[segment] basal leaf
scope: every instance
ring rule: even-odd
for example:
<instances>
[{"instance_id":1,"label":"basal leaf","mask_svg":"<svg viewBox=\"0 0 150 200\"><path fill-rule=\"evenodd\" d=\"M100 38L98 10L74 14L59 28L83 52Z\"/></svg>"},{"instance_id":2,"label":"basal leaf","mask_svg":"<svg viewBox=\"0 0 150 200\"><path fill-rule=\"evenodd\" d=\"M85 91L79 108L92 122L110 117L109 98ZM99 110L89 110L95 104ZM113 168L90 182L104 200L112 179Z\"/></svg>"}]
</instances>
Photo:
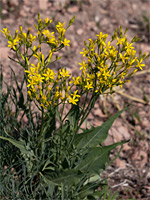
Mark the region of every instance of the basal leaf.
<instances>
[{"instance_id":1,"label":"basal leaf","mask_svg":"<svg viewBox=\"0 0 150 200\"><path fill-rule=\"evenodd\" d=\"M34 153L31 151L26 149L25 145L25 141L18 141L14 139L8 138L1 136L0 135L0 139L2 139L8 141L13 144L13 145L19 149L20 149L21 153L31 155L29 156L34 156Z\"/></svg>"},{"instance_id":2,"label":"basal leaf","mask_svg":"<svg viewBox=\"0 0 150 200\"><path fill-rule=\"evenodd\" d=\"M97 147L89 148L89 152L81 162L76 169L79 170L83 172L87 172L87 171L91 173L92 176L92 173L99 173L101 169L104 169L105 167L105 165L108 160L110 151L116 147L116 146L121 145L127 142L128 141L122 141L124 142L120 142L107 146Z\"/></svg>"},{"instance_id":3,"label":"basal leaf","mask_svg":"<svg viewBox=\"0 0 150 200\"><path fill-rule=\"evenodd\" d=\"M74 143L77 147L78 148L84 148L88 146L89 147L95 147L99 144L101 143L107 138L108 132L114 121L124 110L123 108L123 110L119 112L113 116L105 122L100 126L95 128L91 128L91 129L84 132L80 134L76 135Z\"/></svg>"},{"instance_id":4,"label":"basal leaf","mask_svg":"<svg viewBox=\"0 0 150 200\"><path fill-rule=\"evenodd\" d=\"M62 172L58 172L52 173L47 172L47 169L44 173L43 171L43 174L46 179L47 180L52 182L56 184L57 185L65 184L69 185L69 186L79 182L81 181L81 177L84 175L78 172L80 171L76 170L72 169L73 170L67 170Z\"/></svg>"}]
</instances>

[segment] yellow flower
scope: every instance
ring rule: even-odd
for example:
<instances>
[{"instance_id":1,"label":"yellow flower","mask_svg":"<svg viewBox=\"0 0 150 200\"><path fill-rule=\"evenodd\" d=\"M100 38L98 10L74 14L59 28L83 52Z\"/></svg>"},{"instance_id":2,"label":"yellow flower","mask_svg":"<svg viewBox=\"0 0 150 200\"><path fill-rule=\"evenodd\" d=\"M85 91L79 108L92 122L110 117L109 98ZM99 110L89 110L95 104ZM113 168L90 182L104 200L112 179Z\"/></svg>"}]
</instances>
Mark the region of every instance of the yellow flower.
<instances>
[{"instance_id":1,"label":"yellow flower","mask_svg":"<svg viewBox=\"0 0 150 200\"><path fill-rule=\"evenodd\" d=\"M45 23L49 23L47 22L51 23L52 21L53 20L49 20L48 16L46 20L45 18Z\"/></svg>"},{"instance_id":2,"label":"yellow flower","mask_svg":"<svg viewBox=\"0 0 150 200\"><path fill-rule=\"evenodd\" d=\"M57 73L54 73L53 70L52 70L48 68L47 71L47 73L42 75L46 77L45 81L46 79L46 81L50 79L51 81L51 79L54 80L55 76Z\"/></svg>"},{"instance_id":3,"label":"yellow flower","mask_svg":"<svg viewBox=\"0 0 150 200\"><path fill-rule=\"evenodd\" d=\"M76 99L75 99L74 95L73 98L70 96L68 96L69 100L69 103L71 103L75 105L77 105L76 101L77 102L80 100Z\"/></svg>"},{"instance_id":4,"label":"yellow flower","mask_svg":"<svg viewBox=\"0 0 150 200\"><path fill-rule=\"evenodd\" d=\"M76 77L72 77L72 79L69 83L71 84L72 83L75 85L79 85L81 82L81 77L79 75L78 77L74 78Z\"/></svg>"},{"instance_id":5,"label":"yellow flower","mask_svg":"<svg viewBox=\"0 0 150 200\"><path fill-rule=\"evenodd\" d=\"M37 74L31 78L35 81L33 82L40 83L38 82L43 82L44 76L43 78L40 74Z\"/></svg>"},{"instance_id":6,"label":"yellow flower","mask_svg":"<svg viewBox=\"0 0 150 200\"><path fill-rule=\"evenodd\" d=\"M26 70L24 71L29 74L27 75L30 76L31 76L35 74L35 68L34 67L30 67L30 71Z\"/></svg>"},{"instance_id":7,"label":"yellow flower","mask_svg":"<svg viewBox=\"0 0 150 200\"><path fill-rule=\"evenodd\" d=\"M7 46L10 48L14 48L12 49L16 50L16 45L18 44L19 40L17 37L16 39L15 39L12 41L8 41L9 45Z\"/></svg>"},{"instance_id":8,"label":"yellow flower","mask_svg":"<svg viewBox=\"0 0 150 200\"><path fill-rule=\"evenodd\" d=\"M64 27L65 23L62 24L60 21L58 25L56 25L56 28L59 34L59 38L60 38L64 35L66 30L65 29Z\"/></svg>"},{"instance_id":9,"label":"yellow flower","mask_svg":"<svg viewBox=\"0 0 150 200\"><path fill-rule=\"evenodd\" d=\"M3 28L3 32L1 29L1 31L6 37L8 35L7 28Z\"/></svg>"},{"instance_id":10,"label":"yellow flower","mask_svg":"<svg viewBox=\"0 0 150 200\"><path fill-rule=\"evenodd\" d=\"M42 95L43 104L44 103L45 103L47 99L48 98L44 95Z\"/></svg>"},{"instance_id":11,"label":"yellow flower","mask_svg":"<svg viewBox=\"0 0 150 200\"><path fill-rule=\"evenodd\" d=\"M62 44L64 44L64 46L71 46L68 44L70 41L71 40L67 40L66 37L63 42L62 40Z\"/></svg>"},{"instance_id":12,"label":"yellow flower","mask_svg":"<svg viewBox=\"0 0 150 200\"><path fill-rule=\"evenodd\" d=\"M86 83L85 88L87 88L89 90L93 88L92 84L93 86L93 82L89 83L88 81L87 84Z\"/></svg>"},{"instance_id":13,"label":"yellow flower","mask_svg":"<svg viewBox=\"0 0 150 200\"><path fill-rule=\"evenodd\" d=\"M80 66L81 64L80 70L84 69L86 71L87 64L86 64L84 60L83 59L83 63L79 63Z\"/></svg>"},{"instance_id":14,"label":"yellow flower","mask_svg":"<svg viewBox=\"0 0 150 200\"><path fill-rule=\"evenodd\" d=\"M83 52L80 52L80 54L83 54L83 57L87 56L89 52L89 50L87 50L84 48L83 47Z\"/></svg>"},{"instance_id":15,"label":"yellow flower","mask_svg":"<svg viewBox=\"0 0 150 200\"><path fill-rule=\"evenodd\" d=\"M22 34L22 30L23 30L21 25L20 27L20 31Z\"/></svg>"},{"instance_id":16,"label":"yellow flower","mask_svg":"<svg viewBox=\"0 0 150 200\"><path fill-rule=\"evenodd\" d=\"M69 103L71 103L75 105L77 105L78 100L79 101L78 97L79 99L80 95L77 95L78 90L76 90L73 95L72 93L71 96L68 96L69 100ZM72 96L74 97L71 97Z\"/></svg>"},{"instance_id":17,"label":"yellow flower","mask_svg":"<svg viewBox=\"0 0 150 200\"><path fill-rule=\"evenodd\" d=\"M49 35L49 30L47 29L48 30L43 30L43 32L42 33L48 37Z\"/></svg>"},{"instance_id":18,"label":"yellow flower","mask_svg":"<svg viewBox=\"0 0 150 200\"><path fill-rule=\"evenodd\" d=\"M55 44L57 47L57 43L58 43L56 39L55 40L55 36L51 36L47 39L50 39L46 42L50 44Z\"/></svg>"},{"instance_id":19,"label":"yellow flower","mask_svg":"<svg viewBox=\"0 0 150 200\"><path fill-rule=\"evenodd\" d=\"M26 86L29 87L34 88L34 84L35 85L38 83L33 79L35 78L30 78L32 79L28 79L28 83L30 83Z\"/></svg>"},{"instance_id":20,"label":"yellow flower","mask_svg":"<svg viewBox=\"0 0 150 200\"><path fill-rule=\"evenodd\" d=\"M101 31L99 35L95 35L97 36L99 40L106 39L108 36L108 34L103 34Z\"/></svg>"},{"instance_id":21,"label":"yellow flower","mask_svg":"<svg viewBox=\"0 0 150 200\"><path fill-rule=\"evenodd\" d=\"M26 40L27 37L27 33L22 33L22 34Z\"/></svg>"},{"instance_id":22,"label":"yellow flower","mask_svg":"<svg viewBox=\"0 0 150 200\"><path fill-rule=\"evenodd\" d=\"M31 98L32 93L31 95L31 91L28 91L28 94Z\"/></svg>"},{"instance_id":23,"label":"yellow flower","mask_svg":"<svg viewBox=\"0 0 150 200\"><path fill-rule=\"evenodd\" d=\"M63 26L65 25L65 22L62 24L60 21L58 25L56 25L56 29L58 30L64 28Z\"/></svg>"},{"instance_id":24,"label":"yellow flower","mask_svg":"<svg viewBox=\"0 0 150 200\"><path fill-rule=\"evenodd\" d=\"M136 58L137 63L136 67L140 68L142 70L144 69L142 67L146 66L144 65L146 64L141 64L141 63L143 60L141 57L140 61L137 59Z\"/></svg>"},{"instance_id":25,"label":"yellow flower","mask_svg":"<svg viewBox=\"0 0 150 200\"><path fill-rule=\"evenodd\" d=\"M33 49L34 52L36 50L36 46L34 44Z\"/></svg>"},{"instance_id":26,"label":"yellow flower","mask_svg":"<svg viewBox=\"0 0 150 200\"><path fill-rule=\"evenodd\" d=\"M31 33L30 35L29 42L31 42L31 43L36 40L36 36L33 36Z\"/></svg>"},{"instance_id":27,"label":"yellow flower","mask_svg":"<svg viewBox=\"0 0 150 200\"><path fill-rule=\"evenodd\" d=\"M67 70L63 68L62 71L60 69L60 74L64 77L62 78L69 77L71 75L67 73L69 73L69 71L65 71Z\"/></svg>"},{"instance_id":28,"label":"yellow flower","mask_svg":"<svg viewBox=\"0 0 150 200\"><path fill-rule=\"evenodd\" d=\"M130 45L127 41L126 46L125 48L127 53L130 54L131 50L135 48L131 45L134 43L130 43Z\"/></svg>"},{"instance_id":29,"label":"yellow flower","mask_svg":"<svg viewBox=\"0 0 150 200\"><path fill-rule=\"evenodd\" d=\"M126 52L123 56L120 52L119 55L121 59L123 62L124 63L126 62L124 61L130 57L126 57Z\"/></svg>"},{"instance_id":30,"label":"yellow flower","mask_svg":"<svg viewBox=\"0 0 150 200\"><path fill-rule=\"evenodd\" d=\"M122 45L122 41L120 37L119 39L117 36L117 45Z\"/></svg>"},{"instance_id":31,"label":"yellow flower","mask_svg":"<svg viewBox=\"0 0 150 200\"><path fill-rule=\"evenodd\" d=\"M47 30L43 30L42 34L43 33L44 36L45 34L47 38L54 37L53 34L54 36L54 32L52 32L50 33L48 29Z\"/></svg>"}]
</instances>

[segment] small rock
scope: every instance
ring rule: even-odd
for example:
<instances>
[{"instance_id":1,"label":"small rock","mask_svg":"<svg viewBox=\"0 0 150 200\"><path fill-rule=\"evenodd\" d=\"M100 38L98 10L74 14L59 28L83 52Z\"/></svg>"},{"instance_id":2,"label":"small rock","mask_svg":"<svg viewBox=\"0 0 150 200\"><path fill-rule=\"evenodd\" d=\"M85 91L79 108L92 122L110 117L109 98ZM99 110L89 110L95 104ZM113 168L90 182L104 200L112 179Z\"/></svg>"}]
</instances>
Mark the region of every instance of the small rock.
<instances>
[{"instance_id":1,"label":"small rock","mask_svg":"<svg viewBox=\"0 0 150 200\"><path fill-rule=\"evenodd\" d=\"M110 131L109 129L109 134L114 138L114 142L119 142L123 140L123 138L121 134L115 129L117 128L111 127Z\"/></svg>"},{"instance_id":2,"label":"small rock","mask_svg":"<svg viewBox=\"0 0 150 200\"><path fill-rule=\"evenodd\" d=\"M78 44L74 39L72 42L72 45L74 48L78 46Z\"/></svg>"},{"instance_id":3,"label":"small rock","mask_svg":"<svg viewBox=\"0 0 150 200\"><path fill-rule=\"evenodd\" d=\"M114 142L113 138L112 138L109 134L107 138L104 142L104 145L107 145L105 146L113 144Z\"/></svg>"},{"instance_id":4,"label":"small rock","mask_svg":"<svg viewBox=\"0 0 150 200\"><path fill-rule=\"evenodd\" d=\"M139 9L138 8L138 6L135 2L133 5L132 3L132 8L135 10Z\"/></svg>"},{"instance_id":5,"label":"small rock","mask_svg":"<svg viewBox=\"0 0 150 200\"><path fill-rule=\"evenodd\" d=\"M109 24L109 22L108 18L103 18L100 23L101 26L105 26Z\"/></svg>"},{"instance_id":6,"label":"small rock","mask_svg":"<svg viewBox=\"0 0 150 200\"><path fill-rule=\"evenodd\" d=\"M6 59L8 56L9 48L7 47L1 47L0 56L0 60Z\"/></svg>"},{"instance_id":7,"label":"small rock","mask_svg":"<svg viewBox=\"0 0 150 200\"><path fill-rule=\"evenodd\" d=\"M90 30L97 32L98 30L98 29L94 21L92 21L94 22L91 21L87 22L87 24Z\"/></svg>"},{"instance_id":8,"label":"small rock","mask_svg":"<svg viewBox=\"0 0 150 200\"><path fill-rule=\"evenodd\" d=\"M2 13L4 15L8 14L7 10L4 10L3 8Z\"/></svg>"},{"instance_id":9,"label":"small rock","mask_svg":"<svg viewBox=\"0 0 150 200\"><path fill-rule=\"evenodd\" d=\"M115 126L117 128L121 126L122 126L122 124L121 120L117 119L116 121L115 119L113 126Z\"/></svg>"},{"instance_id":10,"label":"small rock","mask_svg":"<svg viewBox=\"0 0 150 200\"><path fill-rule=\"evenodd\" d=\"M78 35L82 35L84 31L82 30L84 29L79 29L76 31Z\"/></svg>"},{"instance_id":11,"label":"small rock","mask_svg":"<svg viewBox=\"0 0 150 200\"><path fill-rule=\"evenodd\" d=\"M147 162L148 157L146 152L142 150L139 150L135 151L135 152L132 158L134 160L141 161L144 165L144 163L148 163Z\"/></svg>"},{"instance_id":12,"label":"small rock","mask_svg":"<svg viewBox=\"0 0 150 200\"><path fill-rule=\"evenodd\" d=\"M24 7L23 7L26 12L29 12L30 11L30 7L24 5Z\"/></svg>"},{"instance_id":13,"label":"small rock","mask_svg":"<svg viewBox=\"0 0 150 200\"><path fill-rule=\"evenodd\" d=\"M117 167L122 168L126 168L126 164L125 160L120 160L118 157L115 161L116 168Z\"/></svg>"},{"instance_id":14,"label":"small rock","mask_svg":"<svg viewBox=\"0 0 150 200\"><path fill-rule=\"evenodd\" d=\"M44 10L48 9L47 8L48 0L39 0L39 9Z\"/></svg>"},{"instance_id":15,"label":"small rock","mask_svg":"<svg viewBox=\"0 0 150 200\"><path fill-rule=\"evenodd\" d=\"M145 117L142 121L142 125L145 127L149 127L149 120L146 118Z\"/></svg>"},{"instance_id":16,"label":"small rock","mask_svg":"<svg viewBox=\"0 0 150 200\"><path fill-rule=\"evenodd\" d=\"M68 10L69 13L77 13L79 11L79 7L77 6L71 6L73 7L69 7Z\"/></svg>"},{"instance_id":17,"label":"small rock","mask_svg":"<svg viewBox=\"0 0 150 200\"><path fill-rule=\"evenodd\" d=\"M58 9L63 8L66 6L67 2L66 0L57 0L52 3L54 3L54 7L57 7Z\"/></svg>"},{"instance_id":18,"label":"small rock","mask_svg":"<svg viewBox=\"0 0 150 200\"><path fill-rule=\"evenodd\" d=\"M103 113L101 109L97 108L98 109L94 109L94 115L101 118L105 118L108 117L104 114Z\"/></svg>"},{"instance_id":19,"label":"small rock","mask_svg":"<svg viewBox=\"0 0 150 200\"><path fill-rule=\"evenodd\" d=\"M27 12L23 9L21 9L20 14L23 18L24 17L27 15Z\"/></svg>"},{"instance_id":20,"label":"small rock","mask_svg":"<svg viewBox=\"0 0 150 200\"><path fill-rule=\"evenodd\" d=\"M97 15L95 17L95 21L97 24L100 20L100 17L101 16Z\"/></svg>"},{"instance_id":21,"label":"small rock","mask_svg":"<svg viewBox=\"0 0 150 200\"><path fill-rule=\"evenodd\" d=\"M127 151L131 149L131 147L127 144L129 143L125 143L123 146L123 149L121 150Z\"/></svg>"},{"instance_id":22,"label":"small rock","mask_svg":"<svg viewBox=\"0 0 150 200\"><path fill-rule=\"evenodd\" d=\"M11 0L10 3L12 6L19 6L19 4L18 0Z\"/></svg>"},{"instance_id":23,"label":"small rock","mask_svg":"<svg viewBox=\"0 0 150 200\"><path fill-rule=\"evenodd\" d=\"M31 1L29 0L24 0L24 4L26 5L30 5Z\"/></svg>"},{"instance_id":24,"label":"small rock","mask_svg":"<svg viewBox=\"0 0 150 200\"><path fill-rule=\"evenodd\" d=\"M139 28L138 24L130 24L130 28L135 29L139 29Z\"/></svg>"},{"instance_id":25,"label":"small rock","mask_svg":"<svg viewBox=\"0 0 150 200\"><path fill-rule=\"evenodd\" d=\"M14 23L14 19L10 18L3 20L3 23L6 24L13 24Z\"/></svg>"},{"instance_id":26,"label":"small rock","mask_svg":"<svg viewBox=\"0 0 150 200\"><path fill-rule=\"evenodd\" d=\"M140 125L137 125L136 127L136 131L141 132L141 130L142 130Z\"/></svg>"},{"instance_id":27,"label":"small rock","mask_svg":"<svg viewBox=\"0 0 150 200\"><path fill-rule=\"evenodd\" d=\"M117 128L118 132L118 134L121 134L123 139L127 140L130 139L130 135L128 130L125 126L121 126Z\"/></svg>"}]
</instances>

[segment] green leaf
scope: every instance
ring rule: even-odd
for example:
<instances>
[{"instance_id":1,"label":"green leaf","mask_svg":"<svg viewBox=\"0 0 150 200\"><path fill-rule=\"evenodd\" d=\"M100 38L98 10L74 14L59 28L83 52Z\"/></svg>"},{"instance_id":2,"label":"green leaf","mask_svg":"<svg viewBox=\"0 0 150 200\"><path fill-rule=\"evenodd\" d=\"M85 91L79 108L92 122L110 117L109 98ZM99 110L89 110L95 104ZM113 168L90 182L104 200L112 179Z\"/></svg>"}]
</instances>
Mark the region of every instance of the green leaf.
<instances>
[{"instance_id":1,"label":"green leaf","mask_svg":"<svg viewBox=\"0 0 150 200\"><path fill-rule=\"evenodd\" d=\"M97 173L99 174L101 170L105 168L105 165L108 160L110 152L113 149L120 145L122 145L129 141L123 141L121 142L120 142L107 146L98 147L94 147L89 149L87 154L83 160L81 162L76 169L81 171L84 172L89 172L90 174L91 175Z\"/></svg>"},{"instance_id":2,"label":"green leaf","mask_svg":"<svg viewBox=\"0 0 150 200\"><path fill-rule=\"evenodd\" d=\"M123 110L119 112L113 116L105 122L100 126L95 128L93 128L89 129L91 130L85 131L83 133L76 135L74 143L77 147L78 148L84 148L88 146L89 147L95 147L99 144L101 143L107 138L108 132L114 121L124 110L123 108Z\"/></svg>"},{"instance_id":3,"label":"green leaf","mask_svg":"<svg viewBox=\"0 0 150 200\"><path fill-rule=\"evenodd\" d=\"M25 109L24 100L24 96L21 90L20 92L18 104L19 108L21 108Z\"/></svg>"},{"instance_id":4,"label":"green leaf","mask_svg":"<svg viewBox=\"0 0 150 200\"><path fill-rule=\"evenodd\" d=\"M50 167L52 166L48 167L49 163L50 164L54 165L54 163L49 160L48 159L43 167L42 171L47 170L45 169L50 169L54 171L54 167Z\"/></svg>"},{"instance_id":5,"label":"green leaf","mask_svg":"<svg viewBox=\"0 0 150 200\"><path fill-rule=\"evenodd\" d=\"M93 181L90 183L89 183L82 187L80 191L79 192L80 199L84 199L86 197L90 195L91 196L92 195L94 200L96 198L93 197L98 197L97 198L101 195L97 196L93 195L95 194L95 190L99 187L105 184L102 183L100 176L98 180L97 178L97 181Z\"/></svg>"},{"instance_id":6,"label":"green leaf","mask_svg":"<svg viewBox=\"0 0 150 200\"><path fill-rule=\"evenodd\" d=\"M35 156L34 155L33 151L29 150L26 149L26 146L25 141L18 141L14 139L8 138L1 136L0 135L0 139L2 139L8 141L14 145L15 147L19 148L22 154L27 154L31 156Z\"/></svg>"},{"instance_id":7,"label":"green leaf","mask_svg":"<svg viewBox=\"0 0 150 200\"><path fill-rule=\"evenodd\" d=\"M81 181L82 176L84 176L84 174L78 172L80 171L76 170L72 169L73 170L68 170L61 172L57 172L53 173L51 172L47 172L47 170L43 172L43 175L47 181L49 181L57 185L66 184L70 186L74 184L76 184Z\"/></svg>"}]
</instances>

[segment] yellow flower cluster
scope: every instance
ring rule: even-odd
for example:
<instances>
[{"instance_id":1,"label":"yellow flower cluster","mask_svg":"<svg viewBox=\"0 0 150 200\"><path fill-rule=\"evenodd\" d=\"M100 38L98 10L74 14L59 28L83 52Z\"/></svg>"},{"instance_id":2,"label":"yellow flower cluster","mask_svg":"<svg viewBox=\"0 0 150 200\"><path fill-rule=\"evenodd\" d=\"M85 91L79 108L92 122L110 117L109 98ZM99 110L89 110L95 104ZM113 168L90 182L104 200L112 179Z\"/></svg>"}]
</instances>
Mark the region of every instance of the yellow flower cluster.
<instances>
[{"instance_id":1,"label":"yellow flower cluster","mask_svg":"<svg viewBox=\"0 0 150 200\"><path fill-rule=\"evenodd\" d=\"M69 44L70 40L67 40L64 36L66 29L64 28L65 24L60 22L56 26L56 32L59 34L58 39L55 37L55 33L49 31L48 26L53 22L48 18L42 21L39 14L38 19L38 25L34 25L37 30L37 34L38 35L34 36L30 33L31 29L28 30L27 33L23 32L22 26L20 26L20 31L16 30L14 37L11 35L7 28L3 28L1 32L5 35L8 40L8 47L14 51L15 51L17 55L20 55L18 61L25 69L27 76L27 83L28 93L31 98L36 100L42 107L46 108L51 105L55 105L59 103L67 101L75 104L79 96L76 91L74 92L70 92L70 88L66 80L70 77L69 71L66 71L66 69L60 69L58 73L56 73L51 69L47 67L51 62L52 56L54 52L58 51L65 46L70 46ZM41 44L43 43L48 44L50 48L48 57L44 58L44 56L41 52L42 47ZM38 59L38 64L36 65L32 63L30 64L29 60L33 56ZM36 47L33 43L36 39L39 41L39 45ZM74 22L74 17L70 22L68 27ZM24 46L24 52L22 52L20 46ZM33 53L29 55L29 51L30 49ZM22 58L23 62L21 62L20 58Z\"/></svg>"},{"instance_id":2,"label":"yellow flower cluster","mask_svg":"<svg viewBox=\"0 0 150 200\"><path fill-rule=\"evenodd\" d=\"M21 63L20 58L18 61L25 69L27 76L27 83L28 93L30 97L38 102L40 106L46 109L51 106L68 103L76 105L79 103L81 97L85 94L91 93L93 95L98 95L103 93L108 89L112 92L113 87L117 85L122 86L126 82L128 77L132 76L138 69L138 68L142 70L145 65L141 62L147 58L146 54L140 55L138 59L136 52L133 46L133 42L137 40L135 36L129 44L126 35L126 30L123 34L121 27L118 35L116 29L111 41L106 42L108 35L100 32L95 40L89 39L89 44L85 43L85 47L81 53L84 58L81 64L79 63L81 72L81 76L73 77L64 67L57 72L48 67L51 62L52 64L52 57L55 52L60 50L65 46L69 46L69 41L64 36L67 29L75 19L70 20L69 25L66 29L64 28L65 24L60 22L56 26L56 30L58 34L58 38L55 37L55 33L48 30L47 26L53 22L48 18L42 21L39 15L38 20L38 25L34 25L37 30L37 36L33 36L30 32L30 28L27 33L23 32L22 27L20 27L20 34L16 29L15 35L11 36L10 32L4 27L2 32L8 40L9 45L8 46L20 55L25 64ZM45 59L41 48L42 43L48 44L50 48L48 56ZM37 65L28 63L32 56L38 59ZM39 41L39 45L37 47L31 43L37 39ZM20 48L23 44L25 46L25 50L22 54ZM116 41L116 45L111 45L112 41ZM28 48L33 52L29 56ZM131 73L129 73L129 69L133 69ZM55 61L59 59L57 57Z\"/></svg>"},{"instance_id":3,"label":"yellow flower cluster","mask_svg":"<svg viewBox=\"0 0 150 200\"><path fill-rule=\"evenodd\" d=\"M24 44L28 47L31 47L33 42L34 41L36 40L36 36L34 36L29 32L31 31L30 27L27 33L23 32L22 27L21 25L20 27L20 34L18 30L17 29L14 36L13 36L9 33L11 32L6 29L8 28L3 28L3 31L1 31L6 37L8 40L8 46L9 48L15 50L13 51L18 51L22 44Z\"/></svg>"},{"instance_id":4,"label":"yellow flower cluster","mask_svg":"<svg viewBox=\"0 0 150 200\"><path fill-rule=\"evenodd\" d=\"M73 92L70 91L72 87L72 86L69 85L68 80L71 75L65 68L60 69L56 74L52 69L48 68L44 69L43 65L42 67L42 62L45 56L41 54L38 58L39 61L37 65L31 64L30 70L25 70L25 71L28 75L28 83L30 83L26 86L29 88L28 93L31 98L35 98L40 105L42 107L46 109L48 107L52 105L56 105L67 102L71 103L76 105L79 100L80 96L78 93L78 90L77 90Z\"/></svg>"},{"instance_id":5,"label":"yellow flower cluster","mask_svg":"<svg viewBox=\"0 0 150 200\"><path fill-rule=\"evenodd\" d=\"M34 52L38 50L41 46L42 43L47 43L50 47L52 49L56 51L57 51L57 48L60 49L64 47L65 46L69 46L70 40L66 40L68 39L64 38L64 34L66 30L64 27L64 24L66 23L61 24L60 21L58 25L56 25L56 30L58 33L59 35L57 40L55 37L54 32L50 32L47 28L51 22L53 21L48 18L43 21L39 18L38 23L38 27L36 24L34 25L37 30L37 36L34 36L30 33L31 29L30 27L27 32L28 33L23 32L22 26L20 26L20 34L18 30L17 29L14 36L13 36L9 33L11 32L6 29L8 28L4 28L1 31L6 37L8 40L8 46L9 48L14 50L15 51L19 51L20 48L23 44L26 48L27 49L32 47L33 40L34 41L35 41L37 37L39 41L39 45L38 47L34 46L32 50ZM22 55L21 56L22 58ZM24 59L24 56L23 57Z\"/></svg>"},{"instance_id":6,"label":"yellow flower cluster","mask_svg":"<svg viewBox=\"0 0 150 200\"><path fill-rule=\"evenodd\" d=\"M82 84L78 81L80 78L73 79L75 85L81 85L83 89L89 90L93 89L97 92L102 93L108 89L112 90L115 85L119 85L122 87L123 84L128 81L127 78L134 74L138 69L138 68L142 70L145 65L141 62L147 57L146 53L137 58L135 48L132 46L134 41L136 41L136 36L130 43L128 42L125 33L127 32L122 33L122 29L120 27L120 38L117 34L117 32L114 34L111 41L106 42L108 35L101 32L97 36L96 40L89 39L89 46L85 41L85 48L83 48L83 52L80 52L85 58L86 56L87 64L84 58L83 63L79 63L81 66L80 70L82 70ZM115 39L116 41L116 45L110 45ZM132 73L129 73L129 71L132 68Z\"/></svg>"}]
</instances>

